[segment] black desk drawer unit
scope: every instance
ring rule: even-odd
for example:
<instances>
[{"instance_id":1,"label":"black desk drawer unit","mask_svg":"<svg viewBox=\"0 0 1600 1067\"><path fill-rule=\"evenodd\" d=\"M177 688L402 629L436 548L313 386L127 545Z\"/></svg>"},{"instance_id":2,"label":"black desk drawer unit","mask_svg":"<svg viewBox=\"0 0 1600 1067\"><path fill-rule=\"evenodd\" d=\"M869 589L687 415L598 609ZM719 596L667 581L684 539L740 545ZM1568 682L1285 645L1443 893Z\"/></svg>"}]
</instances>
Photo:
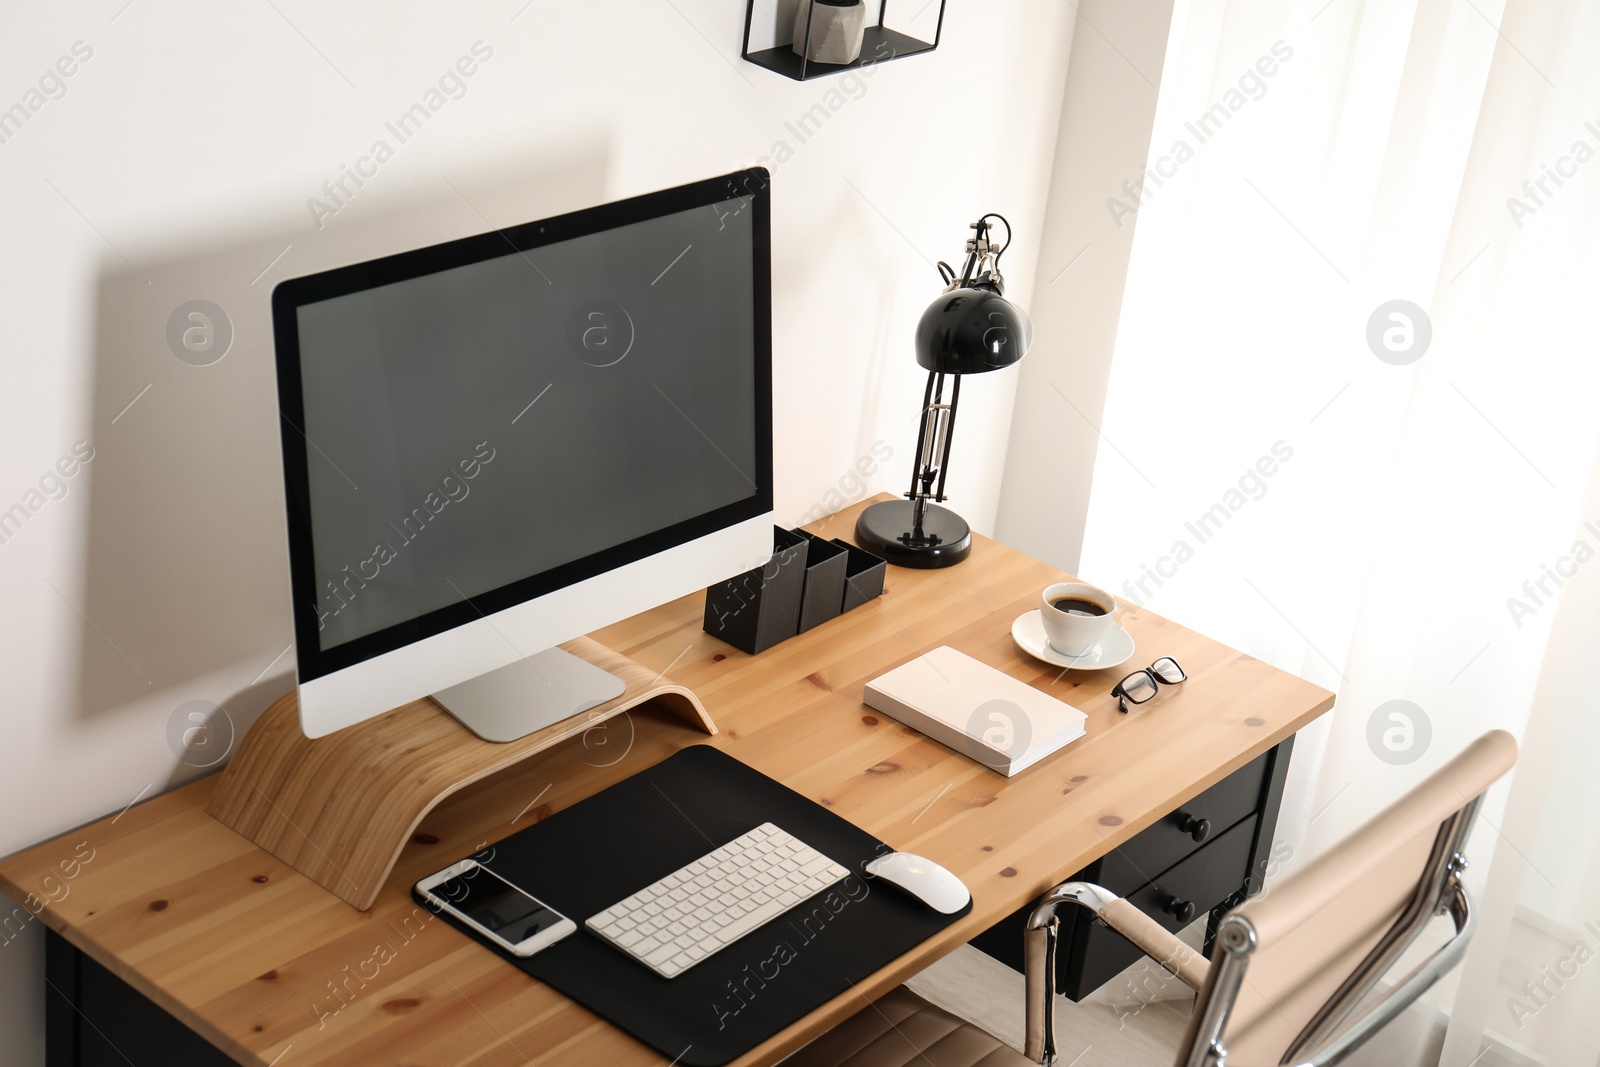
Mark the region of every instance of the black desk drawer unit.
<instances>
[{"instance_id":1,"label":"black desk drawer unit","mask_svg":"<svg viewBox=\"0 0 1600 1067\"><path fill-rule=\"evenodd\" d=\"M1251 815L1148 883L1120 895L1174 933L1227 902L1240 888L1242 872L1248 870L1250 853L1259 819ZM1143 953L1120 935L1092 919L1085 910L1073 908L1071 942L1078 950L1069 957L1075 965L1058 981L1075 1000L1110 981L1140 958Z\"/></svg>"},{"instance_id":2,"label":"black desk drawer unit","mask_svg":"<svg viewBox=\"0 0 1600 1067\"><path fill-rule=\"evenodd\" d=\"M234 1067L236 1062L54 931L46 930L46 1067L148 1067ZM5 1039L0 1038L0 1062L10 1063L4 1057Z\"/></svg>"},{"instance_id":3,"label":"black desk drawer unit","mask_svg":"<svg viewBox=\"0 0 1600 1067\"><path fill-rule=\"evenodd\" d=\"M1174 933L1198 918L1210 914L1206 950L1209 956L1212 930L1226 911L1259 890L1267 862L1293 743L1292 737L1175 810L1120 847L1068 879L1096 883L1125 898ZM1077 1002L1139 960L1140 952L1119 935L1094 920L1086 910L1071 905L1060 912L1064 924L1057 957L1057 990ZM1031 904L980 935L972 944L1019 971L1023 966L1023 929Z\"/></svg>"},{"instance_id":4,"label":"black desk drawer unit","mask_svg":"<svg viewBox=\"0 0 1600 1067\"><path fill-rule=\"evenodd\" d=\"M1124 896L1216 839L1261 809L1270 751L1174 811L1101 860L1099 876L1095 881Z\"/></svg>"}]
</instances>

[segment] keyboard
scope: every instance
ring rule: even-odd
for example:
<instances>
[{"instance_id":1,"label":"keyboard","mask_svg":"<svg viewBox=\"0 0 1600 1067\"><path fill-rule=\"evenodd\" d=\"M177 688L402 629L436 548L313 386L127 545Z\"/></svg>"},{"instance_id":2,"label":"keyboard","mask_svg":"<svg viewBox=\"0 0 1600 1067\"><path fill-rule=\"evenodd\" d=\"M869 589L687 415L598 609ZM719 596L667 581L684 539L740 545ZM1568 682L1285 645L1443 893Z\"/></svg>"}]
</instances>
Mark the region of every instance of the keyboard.
<instances>
[{"instance_id":1,"label":"keyboard","mask_svg":"<svg viewBox=\"0 0 1600 1067\"><path fill-rule=\"evenodd\" d=\"M772 824L765 823L586 920L586 926L594 933L665 978L673 978L848 875L849 870Z\"/></svg>"}]
</instances>

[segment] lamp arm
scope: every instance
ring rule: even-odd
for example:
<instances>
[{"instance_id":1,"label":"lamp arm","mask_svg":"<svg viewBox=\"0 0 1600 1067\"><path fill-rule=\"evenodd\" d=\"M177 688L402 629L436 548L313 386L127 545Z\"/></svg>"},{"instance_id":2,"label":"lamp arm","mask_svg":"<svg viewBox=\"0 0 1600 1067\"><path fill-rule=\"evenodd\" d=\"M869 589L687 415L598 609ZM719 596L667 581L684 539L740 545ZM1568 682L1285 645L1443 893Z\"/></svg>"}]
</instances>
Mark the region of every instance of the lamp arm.
<instances>
[{"instance_id":1,"label":"lamp arm","mask_svg":"<svg viewBox=\"0 0 1600 1067\"><path fill-rule=\"evenodd\" d=\"M987 258L988 252L987 234L988 230L986 219L981 219L970 227L976 231L975 237L967 241L967 257L959 280L952 284L951 288L968 288L981 259Z\"/></svg>"},{"instance_id":2,"label":"lamp arm","mask_svg":"<svg viewBox=\"0 0 1600 1067\"><path fill-rule=\"evenodd\" d=\"M944 374L930 372L919 429L918 449L914 459L912 490L908 495L913 503L913 535L920 536L935 478L940 476L948 455L948 421L950 413L943 404Z\"/></svg>"},{"instance_id":3,"label":"lamp arm","mask_svg":"<svg viewBox=\"0 0 1600 1067\"><path fill-rule=\"evenodd\" d=\"M969 227L975 231L975 237L967 239L967 257L961 274L958 279L947 264L940 263L940 274L947 284L946 291L977 286L1003 294L1004 282L1000 272L1000 258L1011 242L1012 236L1009 223L1004 216L989 212ZM1005 244L995 250L989 238L991 230L990 219L997 219L1006 224L1007 236Z\"/></svg>"},{"instance_id":4,"label":"lamp arm","mask_svg":"<svg viewBox=\"0 0 1600 1067\"><path fill-rule=\"evenodd\" d=\"M944 488L951 451L960 390L961 376L955 374L952 378L952 386L947 417L944 428L944 437L941 454L939 459L937 488L931 498L942 503L946 499Z\"/></svg>"},{"instance_id":5,"label":"lamp arm","mask_svg":"<svg viewBox=\"0 0 1600 1067\"><path fill-rule=\"evenodd\" d=\"M926 445L927 436L930 431L929 409L934 402L934 391L937 374L930 371L925 391L922 407L922 416L919 423L919 433L913 459L913 469L910 489L904 496L914 501L919 498L919 482L923 468L922 459Z\"/></svg>"}]
</instances>

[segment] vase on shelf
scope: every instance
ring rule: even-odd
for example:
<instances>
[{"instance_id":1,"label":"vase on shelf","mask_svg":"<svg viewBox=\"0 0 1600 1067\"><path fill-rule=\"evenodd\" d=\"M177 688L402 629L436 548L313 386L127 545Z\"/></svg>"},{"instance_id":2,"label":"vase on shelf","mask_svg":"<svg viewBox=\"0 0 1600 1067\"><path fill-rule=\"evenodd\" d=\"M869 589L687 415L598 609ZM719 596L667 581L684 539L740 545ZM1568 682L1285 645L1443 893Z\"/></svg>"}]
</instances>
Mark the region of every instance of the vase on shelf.
<instances>
[{"instance_id":1,"label":"vase on shelf","mask_svg":"<svg viewBox=\"0 0 1600 1067\"><path fill-rule=\"evenodd\" d=\"M858 59L861 51L866 21L866 6L863 0L802 0L797 6L792 45L793 51L810 62L841 65L853 63ZM806 46L808 17L809 21L809 50Z\"/></svg>"}]
</instances>

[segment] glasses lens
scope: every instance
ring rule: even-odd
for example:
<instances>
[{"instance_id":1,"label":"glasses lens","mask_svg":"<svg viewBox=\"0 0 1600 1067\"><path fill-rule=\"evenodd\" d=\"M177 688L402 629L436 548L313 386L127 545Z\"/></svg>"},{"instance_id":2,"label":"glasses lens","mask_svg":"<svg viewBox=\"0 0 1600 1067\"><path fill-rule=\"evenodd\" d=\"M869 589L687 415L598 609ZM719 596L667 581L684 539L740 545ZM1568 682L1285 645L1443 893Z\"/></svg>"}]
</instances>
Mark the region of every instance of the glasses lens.
<instances>
[{"instance_id":1,"label":"glasses lens","mask_svg":"<svg viewBox=\"0 0 1600 1067\"><path fill-rule=\"evenodd\" d=\"M1130 702L1137 704L1150 700L1155 694L1157 690L1157 684L1147 671L1139 671L1126 677L1118 686L1119 694L1124 697Z\"/></svg>"},{"instance_id":2,"label":"glasses lens","mask_svg":"<svg viewBox=\"0 0 1600 1067\"><path fill-rule=\"evenodd\" d=\"M1170 657L1163 657L1153 663L1151 669L1162 682L1173 684L1186 680L1186 675L1178 663Z\"/></svg>"}]
</instances>

